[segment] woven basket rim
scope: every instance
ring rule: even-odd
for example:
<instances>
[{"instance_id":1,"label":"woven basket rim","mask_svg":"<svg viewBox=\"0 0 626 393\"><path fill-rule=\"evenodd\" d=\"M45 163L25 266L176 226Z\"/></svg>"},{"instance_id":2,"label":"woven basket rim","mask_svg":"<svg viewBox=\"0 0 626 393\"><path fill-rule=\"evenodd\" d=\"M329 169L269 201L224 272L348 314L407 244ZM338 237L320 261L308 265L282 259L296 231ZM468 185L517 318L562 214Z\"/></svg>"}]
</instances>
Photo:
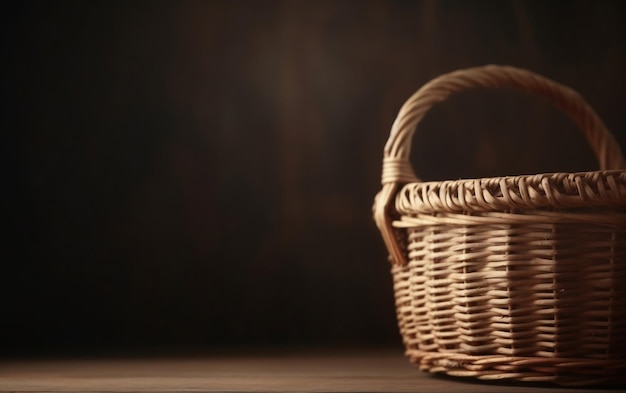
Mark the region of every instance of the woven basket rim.
<instances>
[{"instance_id":1,"label":"woven basket rim","mask_svg":"<svg viewBox=\"0 0 626 393\"><path fill-rule=\"evenodd\" d=\"M405 184L396 196L395 209L400 214L430 213L439 212L468 212L503 211L521 209L541 209L545 208L560 209L583 208L613 208L626 207L626 170L617 169L582 172L560 172L526 175L420 182L413 182Z\"/></svg>"}]
</instances>

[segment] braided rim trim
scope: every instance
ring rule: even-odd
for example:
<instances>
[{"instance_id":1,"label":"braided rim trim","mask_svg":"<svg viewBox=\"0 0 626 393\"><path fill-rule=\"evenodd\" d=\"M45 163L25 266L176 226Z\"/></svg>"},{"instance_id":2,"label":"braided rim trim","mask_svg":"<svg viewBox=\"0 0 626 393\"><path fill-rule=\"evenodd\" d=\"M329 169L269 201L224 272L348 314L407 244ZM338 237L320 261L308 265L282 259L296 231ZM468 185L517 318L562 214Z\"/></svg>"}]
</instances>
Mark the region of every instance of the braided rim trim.
<instances>
[{"instance_id":1,"label":"braided rim trim","mask_svg":"<svg viewBox=\"0 0 626 393\"><path fill-rule=\"evenodd\" d=\"M626 171L621 170L575 173L562 173L546 174L436 182L410 183L405 185L397 195L395 206L398 213L405 214L443 212L502 211L548 208L562 209L586 207L626 207Z\"/></svg>"}]
</instances>

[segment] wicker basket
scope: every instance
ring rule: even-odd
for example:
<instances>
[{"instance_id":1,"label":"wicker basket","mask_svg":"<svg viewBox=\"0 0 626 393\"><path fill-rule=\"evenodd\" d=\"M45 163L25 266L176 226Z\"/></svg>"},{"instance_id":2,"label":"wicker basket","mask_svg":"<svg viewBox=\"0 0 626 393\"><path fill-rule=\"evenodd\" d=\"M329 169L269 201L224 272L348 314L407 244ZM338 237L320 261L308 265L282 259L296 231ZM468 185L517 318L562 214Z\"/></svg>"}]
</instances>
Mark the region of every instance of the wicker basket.
<instances>
[{"instance_id":1,"label":"wicker basket","mask_svg":"<svg viewBox=\"0 0 626 393\"><path fill-rule=\"evenodd\" d=\"M421 88L402 107L393 125L383 159L382 188L375 201L374 216L390 255L399 327L409 359L423 371L491 380L505 379L538 382L552 382L564 385L626 384L626 174L624 161L618 145L591 107L573 90L531 72L511 67L490 65L462 70L438 77ZM414 174L409 159L410 145L416 126L431 107L456 92L478 87L489 88L511 87L545 97L570 116L582 131L599 159L601 171L579 173L560 173L436 182L421 182Z\"/></svg>"}]
</instances>

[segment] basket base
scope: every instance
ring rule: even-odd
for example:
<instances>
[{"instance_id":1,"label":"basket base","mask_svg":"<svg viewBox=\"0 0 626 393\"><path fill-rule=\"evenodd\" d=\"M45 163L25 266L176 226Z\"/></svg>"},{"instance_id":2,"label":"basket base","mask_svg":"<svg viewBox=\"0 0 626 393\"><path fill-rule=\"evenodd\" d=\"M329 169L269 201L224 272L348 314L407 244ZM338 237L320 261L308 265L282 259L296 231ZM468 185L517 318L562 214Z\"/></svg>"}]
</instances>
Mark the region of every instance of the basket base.
<instances>
[{"instance_id":1,"label":"basket base","mask_svg":"<svg viewBox=\"0 0 626 393\"><path fill-rule=\"evenodd\" d=\"M429 352L413 349L406 349L405 356L422 371L437 374L444 374L454 377L469 377L487 381L514 381L540 383L551 383L566 386L586 386L593 385L626 386L626 359L611 360L526 357L517 357L496 355L476 356L457 353Z\"/></svg>"}]
</instances>

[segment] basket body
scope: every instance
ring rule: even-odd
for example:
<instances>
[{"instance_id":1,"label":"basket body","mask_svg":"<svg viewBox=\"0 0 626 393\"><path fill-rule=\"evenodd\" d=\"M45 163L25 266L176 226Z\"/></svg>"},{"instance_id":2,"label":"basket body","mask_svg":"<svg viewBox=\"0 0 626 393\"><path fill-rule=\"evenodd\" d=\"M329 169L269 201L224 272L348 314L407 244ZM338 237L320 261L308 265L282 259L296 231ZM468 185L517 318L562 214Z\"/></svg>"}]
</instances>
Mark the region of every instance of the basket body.
<instances>
[{"instance_id":1,"label":"basket body","mask_svg":"<svg viewBox=\"0 0 626 393\"><path fill-rule=\"evenodd\" d=\"M626 385L626 170L619 146L590 107L573 91L529 72L508 67L488 66L445 75L424 86L401 109L386 147L383 165L383 189L377 196L374 207L376 221L390 254L399 328L409 359L423 371L490 380L512 380L534 382L550 382L566 385ZM421 182L413 173L408 160L411 137L416 125L431 105L444 99L453 91L468 87L494 87L502 84L541 94L552 100L578 123L599 158L602 170L573 174L563 173L440 182Z\"/></svg>"},{"instance_id":2,"label":"basket body","mask_svg":"<svg viewBox=\"0 0 626 393\"><path fill-rule=\"evenodd\" d=\"M405 265L393 264L392 270L399 327L409 357L421 370L488 379L513 379L527 381L556 382L561 384L626 383L626 216L622 207L558 209L550 207L530 210L482 211L478 208L462 212L442 212L410 199L411 195L423 195L429 191L439 196L427 183L407 184L399 194L397 207L402 209L400 219L395 222L397 237L403 241L408 261ZM626 171L610 174L626 194Z\"/></svg>"}]
</instances>

